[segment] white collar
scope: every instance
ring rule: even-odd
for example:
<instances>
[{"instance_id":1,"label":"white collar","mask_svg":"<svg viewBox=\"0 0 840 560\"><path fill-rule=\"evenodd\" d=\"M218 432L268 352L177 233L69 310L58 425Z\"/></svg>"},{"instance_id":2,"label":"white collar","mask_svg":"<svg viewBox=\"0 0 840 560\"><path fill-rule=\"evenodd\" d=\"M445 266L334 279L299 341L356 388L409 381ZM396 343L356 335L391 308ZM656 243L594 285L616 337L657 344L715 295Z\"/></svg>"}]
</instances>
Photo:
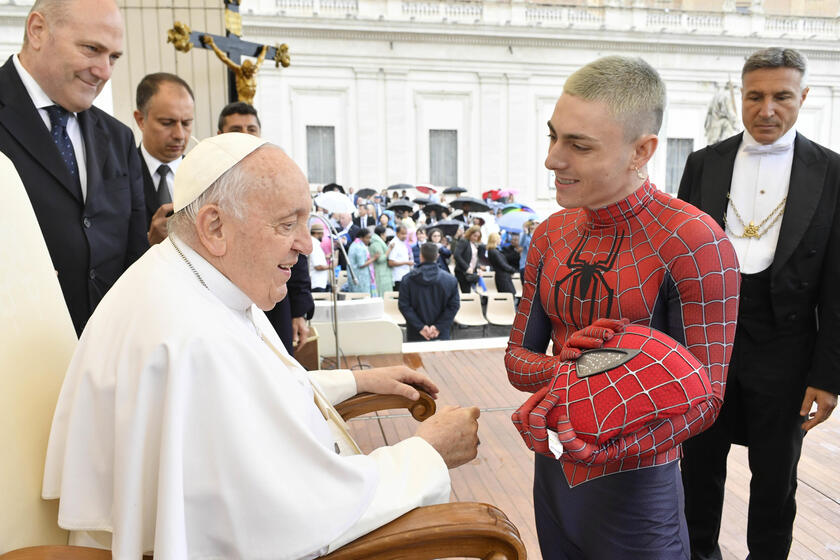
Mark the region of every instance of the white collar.
<instances>
[{"instance_id":1,"label":"white collar","mask_svg":"<svg viewBox=\"0 0 840 560\"><path fill-rule=\"evenodd\" d=\"M792 146L796 136L796 127L792 127L787 132L767 147L777 147L779 148ZM741 144L739 148L739 152L744 152L745 148L760 145L750 134L745 128Z\"/></svg>"},{"instance_id":2,"label":"white collar","mask_svg":"<svg viewBox=\"0 0 840 560\"><path fill-rule=\"evenodd\" d=\"M23 66L19 59L18 54L13 54L13 63L25 88L33 103L37 109L42 109L57 104L51 100L34 78ZM72 113L74 117L78 113Z\"/></svg>"},{"instance_id":3,"label":"white collar","mask_svg":"<svg viewBox=\"0 0 840 560\"><path fill-rule=\"evenodd\" d=\"M167 165L170 169L173 178L178 167L183 159L182 155L169 162L162 162L150 154L141 140L140 149L151 175L154 175L157 171L160 165Z\"/></svg>"},{"instance_id":4,"label":"white collar","mask_svg":"<svg viewBox=\"0 0 840 560\"><path fill-rule=\"evenodd\" d=\"M242 312L246 311L255 303L237 286L220 271L182 240L173 234L170 234L170 244L177 259L183 260L175 248L179 249L190 264L194 267L195 271L204 283L209 291L226 305L232 309ZM187 263L183 263L185 267L189 268Z\"/></svg>"}]
</instances>

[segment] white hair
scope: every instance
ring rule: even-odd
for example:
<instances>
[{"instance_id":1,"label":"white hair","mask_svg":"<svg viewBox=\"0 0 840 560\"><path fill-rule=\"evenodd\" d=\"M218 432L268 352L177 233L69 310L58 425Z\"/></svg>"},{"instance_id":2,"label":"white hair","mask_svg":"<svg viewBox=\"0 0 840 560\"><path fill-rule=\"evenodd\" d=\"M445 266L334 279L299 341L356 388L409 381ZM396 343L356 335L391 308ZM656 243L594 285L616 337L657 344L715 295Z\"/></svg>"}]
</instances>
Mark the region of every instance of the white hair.
<instances>
[{"instance_id":1,"label":"white hair","mask_svg":"<svg viewBox=\"0 0 840 560\"><path fill-rule=\"evenodd\" d=\"M229 213L239 220L245 219L249 210L246 199L249 192L264 187L265 181L255 180L249 174L245 163L251 156L268 147L274 147L270 144L264 144L226 171L192 202L172 216L167 223L168 232L181 236L194 231L197 216L200 209L207 204L214 204L224 211Z\"/></svg>"}]
</instances>

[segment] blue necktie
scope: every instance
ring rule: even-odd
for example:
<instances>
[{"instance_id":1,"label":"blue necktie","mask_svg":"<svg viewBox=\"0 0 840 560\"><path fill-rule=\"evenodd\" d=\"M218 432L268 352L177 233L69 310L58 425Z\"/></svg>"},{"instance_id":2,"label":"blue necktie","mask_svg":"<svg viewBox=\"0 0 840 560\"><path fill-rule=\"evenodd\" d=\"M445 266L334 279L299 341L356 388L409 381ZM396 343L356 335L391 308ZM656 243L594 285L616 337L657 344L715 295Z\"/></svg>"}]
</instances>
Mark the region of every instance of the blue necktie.
<instances>
[{"instance_id":1,"label":"blue necktie","mask_svg":"<svg viewBox=\"0 0 840 560\"><path fill-rule=\"evenodd\" d=\"M71 112L57 105L53 105L45 108L50 118L51 124L50 134L54 142L58 148L62 159L70 172L77 190L77 194L81 195L81 187L78 167L73 146L66 129L67 123Z\"/></svg>"}]
</instances>

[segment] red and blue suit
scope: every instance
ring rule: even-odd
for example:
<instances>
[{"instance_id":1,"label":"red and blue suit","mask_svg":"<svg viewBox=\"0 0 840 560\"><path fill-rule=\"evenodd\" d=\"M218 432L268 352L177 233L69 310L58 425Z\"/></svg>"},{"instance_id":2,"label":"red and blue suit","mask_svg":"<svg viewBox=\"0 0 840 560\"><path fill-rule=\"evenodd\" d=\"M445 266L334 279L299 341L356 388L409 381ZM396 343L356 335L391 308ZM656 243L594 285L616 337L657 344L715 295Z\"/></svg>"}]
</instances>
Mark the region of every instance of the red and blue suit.
<instances>
[{"instance_id":1,"label":"red and blue suit","mask_svg":"<svg viewBox=\"0 0 840 560\"><path fill-rule=\"evenodd\" d=\"M531 240L523 280L523 293L504 360L511 385L532 394L546 387L567 364L558 355L571 335L601 318L623 319L664 332L691 351L704 367L712 388L710 398L683 415L645 425L636 431L601 444L588 444L572 449L563 439L565 451L558 461L549 451L544 432L528 429L515 414L517 428L532 440L536 455L534 493L538 531L544 558L628 557L668 558L687 557L677 460L681 455L680 442L712 426L722 405L726 371L735 335L740 277L734 248L714 220L691 205L667 195L648 182L624 200L599 209L559 210L540 225ZM646 523L665 527L657 516L668 518L679 515L679 536L646 532ZM619 524L636 524L636 528L610 529L610 519ZM555 355L545 354L550 341ZM573 551L567 554L554 550L559 547Z\"/></svg>"}]
</instances>

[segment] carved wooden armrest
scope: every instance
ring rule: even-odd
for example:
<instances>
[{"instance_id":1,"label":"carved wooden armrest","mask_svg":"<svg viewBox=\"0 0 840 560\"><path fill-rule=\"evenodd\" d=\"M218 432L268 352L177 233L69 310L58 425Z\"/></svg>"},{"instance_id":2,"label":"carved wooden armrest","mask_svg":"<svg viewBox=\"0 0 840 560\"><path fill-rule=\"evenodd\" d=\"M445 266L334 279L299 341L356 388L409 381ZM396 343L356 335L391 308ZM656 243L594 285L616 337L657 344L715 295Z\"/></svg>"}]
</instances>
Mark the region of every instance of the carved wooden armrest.
<instances>
[{"instance_id":1,"label":"carved wooden armrest","mask_svg":"<svg viewBox=\"0 0 840 560\"><path fill-rule=\"evenodd\" d=\"M403 560L425 560L439 558L462 557L502 560L526 560L526 551L517 529L500 509L488 504L464 502L422 507L413 510L395 520L323 557L330 560L384 560L398 557Z\"/></svg>"},{"instance_id":2,"label":"carved wooden armrest","mask_svg":"<svg viewBox=\"0 0 840 560\"><path fill-rule=\"evenodd\" d=\"M418 390L420 394L419 399L415 401L396 395L385 395L369 393L360 393L336 405L334 409L346 420L371 412L403 408L407 409L416 420L421 422L433 415L436 409L435 401L426 391Z\"/></svg>"},{"instance_id":3,"label":"carved wooden armrest","mask_svg":"<svg viewBox=\"0 0 840 560\"><path fill-rule=\"evenodd\" d=\"M24 548L10 551L4 554L0 554L0 560L112 560L111 551L94 548L80 547L64 545L45 545Z\"/></svg>"}]
</instances>

